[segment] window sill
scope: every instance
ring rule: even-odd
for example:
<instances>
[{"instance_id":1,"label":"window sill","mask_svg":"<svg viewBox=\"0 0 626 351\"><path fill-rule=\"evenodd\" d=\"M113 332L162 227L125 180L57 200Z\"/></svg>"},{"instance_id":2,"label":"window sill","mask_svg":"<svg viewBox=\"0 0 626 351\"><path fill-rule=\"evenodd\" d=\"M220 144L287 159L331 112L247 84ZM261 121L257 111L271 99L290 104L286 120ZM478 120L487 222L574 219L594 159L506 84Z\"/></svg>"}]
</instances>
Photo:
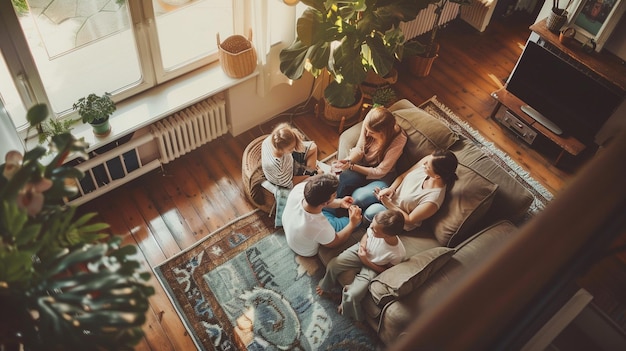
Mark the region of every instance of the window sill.
<instances>
[{"instance_id":1,"label":"window sill","mask_svg":"<svg viewBox=\"0 0 626 351\"><path fill-rule=\"evenodd\" d=\"M96 149L152 124L159 120L171 115L176 112L252 78L256 77L260 73L256 71L250 75L239 79L230 78L223 71L221 65L217 62L186 74L171 81L162 84L139 94L117 103L117 109L110 119L112 129L110 134L105 137L96 137L93 133L90 125L79 123L72 130L72 134L77 138L83 138L89 145L88 152Z\"/></svg>"}]
</instances>

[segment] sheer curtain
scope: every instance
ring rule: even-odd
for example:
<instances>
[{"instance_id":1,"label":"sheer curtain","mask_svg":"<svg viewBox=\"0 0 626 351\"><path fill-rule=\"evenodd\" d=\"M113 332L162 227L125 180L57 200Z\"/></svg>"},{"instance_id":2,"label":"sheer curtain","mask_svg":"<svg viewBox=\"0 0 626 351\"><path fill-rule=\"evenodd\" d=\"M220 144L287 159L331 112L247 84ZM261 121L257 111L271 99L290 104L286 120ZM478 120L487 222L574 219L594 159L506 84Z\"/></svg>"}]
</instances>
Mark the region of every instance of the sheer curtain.
<instances>
[{"instance_id":1,"label":"sheer curtain","mask_svg":"<svg viewBox=\"0 0 626 351\"><path fill-rule=\"evenodd\" d=\"M280 72L280 65L279 54L282 49L290 45L295 38L295 25L296 21L297 7L285 5L282 1L276 0L255 0L250 3L248 8L250 9L253 34L253 44L257 52L259 76L257 78L257 95L263 97L274 87L280 84L289 84L289 79Z\"/></svg>"}]
</instances>

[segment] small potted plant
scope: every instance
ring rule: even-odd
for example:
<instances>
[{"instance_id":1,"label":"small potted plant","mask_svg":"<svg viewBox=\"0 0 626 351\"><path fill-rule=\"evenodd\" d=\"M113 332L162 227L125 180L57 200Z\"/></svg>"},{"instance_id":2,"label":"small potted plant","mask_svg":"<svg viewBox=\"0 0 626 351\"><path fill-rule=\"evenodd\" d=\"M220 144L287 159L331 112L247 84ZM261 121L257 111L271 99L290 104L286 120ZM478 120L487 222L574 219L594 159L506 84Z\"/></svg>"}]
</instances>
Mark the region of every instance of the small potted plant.
<instances>
[{"instance_id":1,"label":"small potted plant","mask_svg":"<svg viewBox=\"0 0 626 351\"><path fill-rule=\"evenodd\" d=\"M92 125L94 133L97 136L103 137L108 135L111 129L109 121L109 117L116 110L116 106L109 93L106 92L101 96L92 93L85 97L80 98L77 102L73 104L73 109L78 111L83 123L88 123Z\"/></svg>"}]
</instances>

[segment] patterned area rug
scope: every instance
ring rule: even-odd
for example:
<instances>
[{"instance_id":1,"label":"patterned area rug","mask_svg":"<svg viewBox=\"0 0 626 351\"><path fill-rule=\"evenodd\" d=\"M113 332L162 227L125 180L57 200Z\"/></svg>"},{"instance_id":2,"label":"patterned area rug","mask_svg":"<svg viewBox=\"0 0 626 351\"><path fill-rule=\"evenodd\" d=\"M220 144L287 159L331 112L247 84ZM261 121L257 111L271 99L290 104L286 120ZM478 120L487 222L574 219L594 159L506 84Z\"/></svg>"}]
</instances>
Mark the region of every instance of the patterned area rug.
<instances>
[{"instance_id":1,"label":"patterned area rug","mask_svg":"<svg viewBox=\"0 0 626 351\"><path fill-rule=\"evenodd\" d=\"M373 331L356 328L352 321L336 313L336 303L316 295L315 287L324 273L324 268L318 258L299 258L288 248L282 229L275 231L272 219L262 212L253 211L218 230L183 252L154 268L155 274L169 296L199 350L377 350L379 342Z\"/></svg>"},{"instance_id":2,"label":"patterned area rug","mask_svg":"<svg viewBox=\"0 0 626 351\"><path fill-rule=\"evenodd\" d=\"M542 210L552 199L553 195L538 182L526 171L513 160L505 153L499 149L492 143L488 141L477 131L459 117L454 114L449 108L437 100L437 96L434 96L419 106L421 108L442 121L447 124L450 129L468 139L478 146L485 154L505 170L534 195L534 201L529 210L529 215L532 215Z\"/></svg>"}]
</instances>

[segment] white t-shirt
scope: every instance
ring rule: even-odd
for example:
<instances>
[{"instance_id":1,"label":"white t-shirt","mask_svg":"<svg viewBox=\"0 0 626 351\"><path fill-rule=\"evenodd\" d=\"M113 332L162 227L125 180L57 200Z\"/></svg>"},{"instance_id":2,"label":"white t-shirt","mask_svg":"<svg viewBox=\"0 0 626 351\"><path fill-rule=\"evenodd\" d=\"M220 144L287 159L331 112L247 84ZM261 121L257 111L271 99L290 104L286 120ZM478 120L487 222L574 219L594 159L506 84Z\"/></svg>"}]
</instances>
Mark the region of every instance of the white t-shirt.
<instances>
[{"instance_id":1,"label":"white t-shirt","mask_svg":"<svg viewBox=\"0 0 626 351\"><path fill-rule=\"evenodd\" d=\"M283 213L282 220L283 227L288 245L293 251L299 255L308 257L316 255L320 244L324 245L332 242L335 238L336 234L334 229L322 213L317 214L313 214L306 211L303 206L304 198L304 189L306 182L303 182L296 185L289 194Z\"/></svg>"},{"instance_id":2,"label":"white t-shirt","mask_svg":"<svg viewBox=\"0 0 626 351\"><path fill-rule=\"evenodd\" d=\"M441 188L426 189L422 188L427 176L425 169L422 167L418 167L406 175L399 187L395 191L391 201L404 211L409 214L420 204L428 202L434 203L439 209L444 201L446 189L445 187ZM414 229L421 225L421 221L410 226L405 225L404 229L407 231Z\"/></svg>"},{"instance_id":3,"label":"white t-shirt","mask_svg":"<svg viewBox=\"0 0 626 351\"><path fill-rule=\"evenodd\" d=\"M390 245L382 238L375 237L370 227L367 231L366 247L368 259L373 263L380 266L384 266L390 263L394 265L401 263L404 259L406 255L406 251L404 246L398 237L398 242L395 246Z\"/></svg>"}]
</instances>

